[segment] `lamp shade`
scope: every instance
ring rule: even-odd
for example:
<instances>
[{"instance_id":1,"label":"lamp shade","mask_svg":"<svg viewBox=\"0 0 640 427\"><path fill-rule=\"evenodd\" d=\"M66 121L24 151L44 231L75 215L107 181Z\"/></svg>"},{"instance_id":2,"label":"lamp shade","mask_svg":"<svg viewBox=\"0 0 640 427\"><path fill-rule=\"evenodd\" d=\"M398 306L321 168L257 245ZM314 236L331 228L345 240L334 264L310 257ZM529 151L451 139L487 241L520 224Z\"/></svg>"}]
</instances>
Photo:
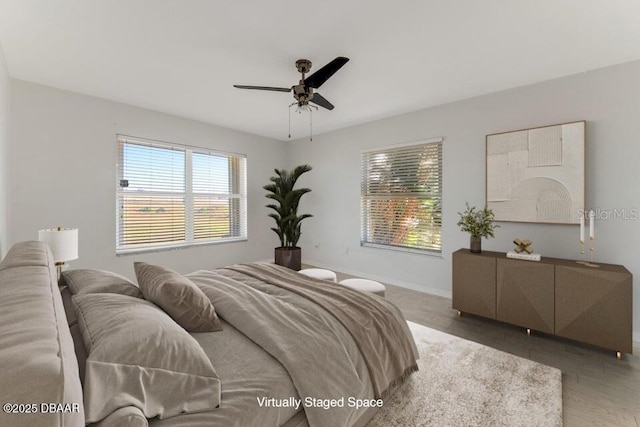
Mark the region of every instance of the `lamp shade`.
<instances>
[{"instance_id":1,"label":"lamp shade","mask_svg":"<svg viewBox=\"0 0 640 427\"><path fill-rule=\"evenodd\" d=\"M72 229L62 228L60 229L49 229L39 230L38 235L38 240L46 243L52 251L54 262L63 262L78 259L78 229Z\"/></svg>"}]
</instances>

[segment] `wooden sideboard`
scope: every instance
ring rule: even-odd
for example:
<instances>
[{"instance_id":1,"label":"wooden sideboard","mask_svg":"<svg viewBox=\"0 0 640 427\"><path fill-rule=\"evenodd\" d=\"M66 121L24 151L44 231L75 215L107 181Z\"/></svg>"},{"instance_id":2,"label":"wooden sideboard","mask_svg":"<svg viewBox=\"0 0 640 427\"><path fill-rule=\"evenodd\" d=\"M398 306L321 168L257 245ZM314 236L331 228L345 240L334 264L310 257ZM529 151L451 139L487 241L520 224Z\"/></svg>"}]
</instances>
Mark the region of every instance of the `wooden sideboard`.
<instances>
[{"instance_id":1,"label":"wooden sideboard","mask_svg":"<svg viewBox=\"0 0 640 427\"><path fill-rule=\"evenodd\" d=\"M465 312L528 328L527 332L535 330L587 343L616 351L619 358L622 352L632 353L632 275L624 266L598 263L598 267L589 267L572 260L545 258L538 262L510 259L503 253L484 251L478 255L464 248L453 253L452 272L453 281L452 292L452 306L460 312Z\"/></svg>"}]
</instances>

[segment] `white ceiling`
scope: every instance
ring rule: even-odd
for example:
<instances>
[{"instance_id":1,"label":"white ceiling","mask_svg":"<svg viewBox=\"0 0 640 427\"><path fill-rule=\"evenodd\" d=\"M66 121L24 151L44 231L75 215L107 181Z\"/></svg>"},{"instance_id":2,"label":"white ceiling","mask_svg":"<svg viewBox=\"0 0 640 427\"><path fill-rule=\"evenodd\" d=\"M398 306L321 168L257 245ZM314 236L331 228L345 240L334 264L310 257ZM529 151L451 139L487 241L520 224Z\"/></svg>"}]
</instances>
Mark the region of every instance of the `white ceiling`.
<instances>
[{"instance_id":1,"label":"white ceiling","mask_svg":"<svg viewBox=\"0 0 640 427\"><path fill-rule=\"evenodd\" d=\"M465 98L621 63L640 59L640 0L325 0L319 1L289 0L122 0L0 0L0 37L11 77L105 98L282 140L287 140L289 93L238 90L232 84L288 86L298 83L294 60L305 57L314 63L312 72L337 56L347 56L352 60L318 91L337 106L334 110L314 113L314 134ZM308 135L308 116L292 116L293 139Z\"/></svg>"}]
</instances>

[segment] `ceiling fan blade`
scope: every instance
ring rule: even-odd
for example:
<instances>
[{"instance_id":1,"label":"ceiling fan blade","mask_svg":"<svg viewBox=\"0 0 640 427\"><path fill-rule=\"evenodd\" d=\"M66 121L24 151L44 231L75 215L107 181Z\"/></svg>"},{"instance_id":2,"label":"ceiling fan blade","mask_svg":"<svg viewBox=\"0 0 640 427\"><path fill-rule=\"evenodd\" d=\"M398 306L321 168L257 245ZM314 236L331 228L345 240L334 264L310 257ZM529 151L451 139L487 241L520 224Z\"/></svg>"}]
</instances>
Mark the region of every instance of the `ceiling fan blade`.
<instances>
[{"instance_id":1,"label":"ceiling fan blade","mask_svg":"<svg viewBox=\"0 0 640 427\"><path fill-rule=\"evenodd\" d=\"M332 104L326 99L318 93L314 93L312 98L309 101L320 106L329 110L330 110L334 109L334 105Z\"/></svg>"},{"instance_id":2,"label":"ceiling fan blade","mask_svg":"<svg viewBox=\"0 0 640 427\"><path fill-rule=\"evenodd\" d=\"M321 68L313 74L305 79L306 86L314 88L318 88L325 82L343 66L349 61L349 58L343 57L338 57L333 60Z\"/></svg>"},{"instance_id":3,"label":"ceiling fan blade","mask_svg":"<svg viewBox=\"0 0 640 427\"><path fill-rule=\"evenodd\" d=\"M269 91L290 92L291 92L291 88L268 87L262 86L256 86L238 85L234 85L234 87L242 89L264 90Z\"/></svg>"}]
</instances>

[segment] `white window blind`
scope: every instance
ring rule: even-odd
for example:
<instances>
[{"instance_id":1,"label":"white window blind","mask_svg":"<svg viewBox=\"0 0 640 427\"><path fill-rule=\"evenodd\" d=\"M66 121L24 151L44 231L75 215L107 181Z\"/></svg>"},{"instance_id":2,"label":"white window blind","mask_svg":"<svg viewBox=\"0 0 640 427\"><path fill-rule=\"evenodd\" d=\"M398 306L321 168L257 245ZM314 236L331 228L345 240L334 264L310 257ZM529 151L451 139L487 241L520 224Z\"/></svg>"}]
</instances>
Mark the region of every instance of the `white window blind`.
<instances>
[{"instance_id":1,"label":"white window blind","mask_svg":"<svg viewBox=\"0 0 640 427\"><path fill-rule=\"evenodd\" d=\"M361 244L365 246L374 246L413 251L424 251L441 252L442 196L442 139L438 138L424 142L362 152L361 174Z\"/></svg>"},{"instance_id":2,"label":"white window blind","mask_svg":"<svg viewBox=\"0 0 640 427\"><path fill-rule=\"evenodd\" d=\"M247 236L246 227L246 159L245 155L215 152L204 149L122 136L118 136L119 157L116 201L117 205L116 252L123 253L165 248L181 247L195 244L245 240Z\"/></svg>"}]
</instances>

